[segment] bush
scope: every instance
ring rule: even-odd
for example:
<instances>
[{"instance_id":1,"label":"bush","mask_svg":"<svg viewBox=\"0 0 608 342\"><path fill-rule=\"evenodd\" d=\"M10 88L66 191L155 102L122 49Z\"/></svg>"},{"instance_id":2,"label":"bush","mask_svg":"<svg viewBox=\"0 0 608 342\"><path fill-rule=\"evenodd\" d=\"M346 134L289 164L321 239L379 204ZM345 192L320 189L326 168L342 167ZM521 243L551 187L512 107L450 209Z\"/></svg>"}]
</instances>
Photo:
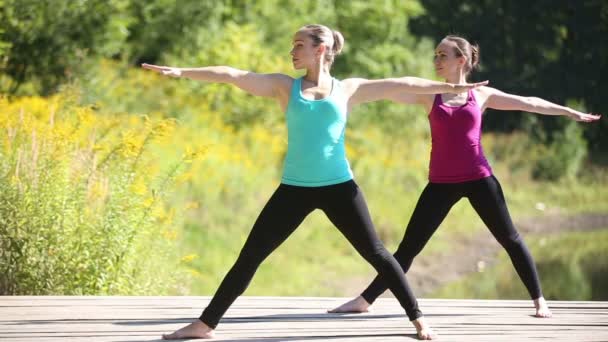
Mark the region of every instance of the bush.
<instances>
[{"instance_id":1,"label":"bush","mask_svg":"<svg viewBox=\"0 0 608 342\"><path fill-rule=\"evenodd\" d=\"M541 148L541 152L533 164L532 173L533 178L539 180L547 180L552 181L557 180L563 177L572 178L576 176L582 165L587 153L587 144L583 137L583 130L576 122L570 121L562 130L554 132L552 136L552 143L545 148Z\"/></svg>"},{"instance_id":2,"label":"bush","mask_svg":"<svg viewBox=\"0 0 608 342\"><path fill-rule=\"evenodd\" d=\"M176 250L179 222L173 222L180 212L166 203L168 186L181 171L193 153L165 166L154 161L149 150L169 136L175 125L171 120L142 118L131 116L95 115L90 108L73 106L64 98L57 96L49 99L23 98L11 103L4 99L0 104L0 129L7 133L0 141L0 295L79 294L162 294L176 291L174 278L182 274L176 266L180 263Z\"/></svg>"}]
</instances>

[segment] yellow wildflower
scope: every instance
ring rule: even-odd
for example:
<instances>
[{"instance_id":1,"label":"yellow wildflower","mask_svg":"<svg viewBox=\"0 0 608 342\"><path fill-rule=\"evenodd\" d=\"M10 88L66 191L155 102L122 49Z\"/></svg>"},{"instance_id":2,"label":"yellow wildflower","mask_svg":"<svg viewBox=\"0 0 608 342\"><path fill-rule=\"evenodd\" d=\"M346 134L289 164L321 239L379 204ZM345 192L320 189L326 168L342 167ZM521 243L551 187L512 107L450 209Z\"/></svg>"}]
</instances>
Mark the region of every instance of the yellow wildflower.
<instances>
[{"instance_id":1,"label":"yellow wildflower","mask_svg":"<svg viewBox=\"0 0 608 342\"><path fill-rule=\"evenodd\" d=\"M165 240L173 241L177 239L177 232L174 230L164 230L162 233L163 238L167 239Z\"/></svg>"},{"instance_id":2,"label":"yellow wildflower","mask_svg":"<svg viewBox=\"0 0 608 342\"><path fill-rule=\"evenodd\" d=\"M180 175L175 178L175 183L177 184L181 184L186 182L192 179L194 174L191 172L186 172Z\"/></svg>"},{"instance_id":3,"label":"yellow wildflower","mask_svg":"<svg viewBox=\"0 0 608 342\"><path fill-rule=\"evenodd\" d=\"M123 157L133 157L140 153L143 143L139 137L134 134L126 134L123 138L122 146L121 150Z\"/></svg>"},{"instance_id":4,"label":"yellow wildflower","mask_svg":"<svg viewBox=\"0 0 608 342\"><path fill-rule=\"evenodd\" d=\"M188 263L192 261L197 258L198 258L198 255L196 254L188 254L190 255L186 255L181 258L181 261L184 262Z\"/></svg>"},{"instance_id":5,"label":"yellow wildflower","mask_svg":"<svg viewBox=\"0 0 608 342\"><path fill-rule=\"evenodd\" d=\"M154 204L155 200L156 199L152 196L151 196L147 198L142 203L145 208L149 208Z\"/></svg>"},{"instance_id":6,"label":"yellow wildflower","mask_svg":"<svg viewBox=\"0 0 608 342\"><path fill-rule=\"evenodd\" d=\"M188 269L188 272L192 275L198 277L202 276L201 275L201 273L194 269L190 269L192 268Z\"/></svg>"},{"instance_id":7,"label":"yellow wildflower","mask_svg":"<svg viewBox=\"0 0 608 342\"><path fill-rule=\"evenodd\" d=\"M130 185L130 190L134 193L138 195L144 195L147 191L148 190L146 185L142 177L137 177L134 182Z\"/></svg>"},{"instance_id":8,"label":"yellow wildflower","mask_svg":"<svg viewBox=\"0 0 608 342\"><path fill-rule=\"evenodd\" d=\"M195 201L190 201L185 204L185 209L187 210L192 209L196 209L200 207L199 202Z\"/></svg>"}]
</instances>

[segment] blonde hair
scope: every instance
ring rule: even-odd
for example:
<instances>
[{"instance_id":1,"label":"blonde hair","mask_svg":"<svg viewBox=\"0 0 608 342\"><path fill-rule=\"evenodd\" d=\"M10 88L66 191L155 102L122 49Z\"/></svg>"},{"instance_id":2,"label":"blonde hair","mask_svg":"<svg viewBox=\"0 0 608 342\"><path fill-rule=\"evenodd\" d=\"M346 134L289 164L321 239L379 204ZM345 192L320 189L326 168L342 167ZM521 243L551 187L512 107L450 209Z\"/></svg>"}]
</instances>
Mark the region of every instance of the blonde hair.
<instances>
[{"instance_id":1,"label":"blonde hair","mask_svg":"<svg viewBox=\"0 0 608 342\"><path fill-rule=\"evenodd\" d=\"M331 65L333 62L336 56L340 54L344 45L344 38L340 32L332 30L324 25L310 24L311 25L306 25L299 29L298 32L302 31L306 31L308 35L312 40L315 47L324 44L327 48L325 54L325 62Z\"/></svg>"},{"instance_id":2,"label":"blonde hair","mask_svg":"<svg viewBox=\"0 0 608 342\"><path fill-rule=\"evenodd\" d=\"M448 35L442 40L453 42L457 45L454 49L457 57L465 56L467 62L464 67L465 76L467 75L475 69L476 69L479 64L479 45L469 43L465 38L459 36L453 35Z\"/></svg>"}]
</instances>

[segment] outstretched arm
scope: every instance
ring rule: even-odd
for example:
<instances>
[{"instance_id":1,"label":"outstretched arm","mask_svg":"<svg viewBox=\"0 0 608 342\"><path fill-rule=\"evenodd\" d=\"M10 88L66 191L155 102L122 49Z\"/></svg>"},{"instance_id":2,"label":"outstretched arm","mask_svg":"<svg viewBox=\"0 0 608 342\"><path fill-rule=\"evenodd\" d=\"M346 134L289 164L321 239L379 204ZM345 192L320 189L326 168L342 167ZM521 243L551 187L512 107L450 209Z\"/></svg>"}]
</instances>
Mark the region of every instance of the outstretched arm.
<instances>
[{"instance_id":1,"label":"outstretched arm","mask_svg":"<svg viewBox=\"0 0 608 342\"><path fill-rule=\"evenodd\" d=\"M488 94L486 105L487 108L491 108L499 110L517 110L549 115L562 115L570 117L576 121L589 122L599 120L602 115L589 114L577 111L571 108L553 103L537 97L526 97L509 94L493 88L485 87L482 90Z\"/></svg>"},{"instance_id":2,"label":"outstretched arm","mask_svg":"<svg viewBox=\"0 0 608 342\"><path fill-rule=\"evenodd\" d=\"M379 100L393 100L400 93L425 94L452 93L461 93L488 83L487 81L479 83L465 84L452 84L414 77L403 77L399 78L391 78L375 80L370 80L358 78L354 78L345 80L351 90L351 94L350 101L352 105Z\"/></svg>"},{"instance_id":3,"label":"outstretched arm","mask_svg":"<svg viewBox=\"0 0 608 342\"><path fill-rule=\"evenodd\" d=\"M255 96L272 97L277 97L283 87L290 88L291 77L281 74L259 74L226 66L213 66L197 68L180 68L174 67L153 65L144 63L141 67L172 77L184 77L200 81L232 84L245 91Z\"/></svg>"}]
</instances>

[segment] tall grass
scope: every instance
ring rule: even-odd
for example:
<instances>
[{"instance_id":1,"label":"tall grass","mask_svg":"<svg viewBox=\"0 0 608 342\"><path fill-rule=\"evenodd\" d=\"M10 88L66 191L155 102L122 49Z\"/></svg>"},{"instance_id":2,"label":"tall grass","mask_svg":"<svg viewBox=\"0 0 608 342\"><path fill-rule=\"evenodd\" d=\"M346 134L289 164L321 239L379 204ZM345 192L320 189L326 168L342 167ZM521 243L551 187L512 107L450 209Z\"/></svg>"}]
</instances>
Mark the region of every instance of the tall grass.
<instances>
[{"instance_id":1,"label":"tall grass","mask_svg":"<svg viewBox=\"0 0 608 342\"><path fill-rule=\"evenodd\" d=\"M159 163L150 151L173 133L174 121L123 115L98 115L91 108L75 106L69 98L57 96L47 99L35 97L21 98L11 102L4 99L0 102L0 128L3 133L0 142L0 294L141 294L177 291L175 278L184 272L174 268L180 256L176 246L176 235L181 224L179 217L180 209L167 202L169 188L175 177L182 173L193 153L165 164Z\"/></svg>"},{"instance_id":2,"label":"tall grass","mask_svg":"<svg viewBox=\"0 0 608 342\"><path fill-rule=\"evenodd\" d=\"M212 294L236 257L256 217L280 181L287 136L282 114L272 101L256 99L222 85L207 86L169 79L103 62L86 83L69 87L56 97L5 99L0 103L0 253L1 293L124 294ZM384 129L388 124L358 119L377 107L363 107L354 113L346 134L347 153L357 180L365 194L378 233L390 249L396 248L422 189L426 184L430 139L425 116L418 107L385 106L381 109L394 111L391 134ZM357 281L363 283L374 272L320 212L314 212L293 236L262 265L247 293L271 295L347 295ZM605 170L597 169L589 176L542 183L532 178L531 161L541 152L527 136L486 134L483 142L487 156L503 186L513 218L608 210L608 201L602 189L607 180ZM447 253L458 235L472 235L486 229L465 199L457 204L423 253ZM239 123L238 114L250 110L255 112ZM541 201L546 211L537 210Z\"/></svg>"}]
</instances>

